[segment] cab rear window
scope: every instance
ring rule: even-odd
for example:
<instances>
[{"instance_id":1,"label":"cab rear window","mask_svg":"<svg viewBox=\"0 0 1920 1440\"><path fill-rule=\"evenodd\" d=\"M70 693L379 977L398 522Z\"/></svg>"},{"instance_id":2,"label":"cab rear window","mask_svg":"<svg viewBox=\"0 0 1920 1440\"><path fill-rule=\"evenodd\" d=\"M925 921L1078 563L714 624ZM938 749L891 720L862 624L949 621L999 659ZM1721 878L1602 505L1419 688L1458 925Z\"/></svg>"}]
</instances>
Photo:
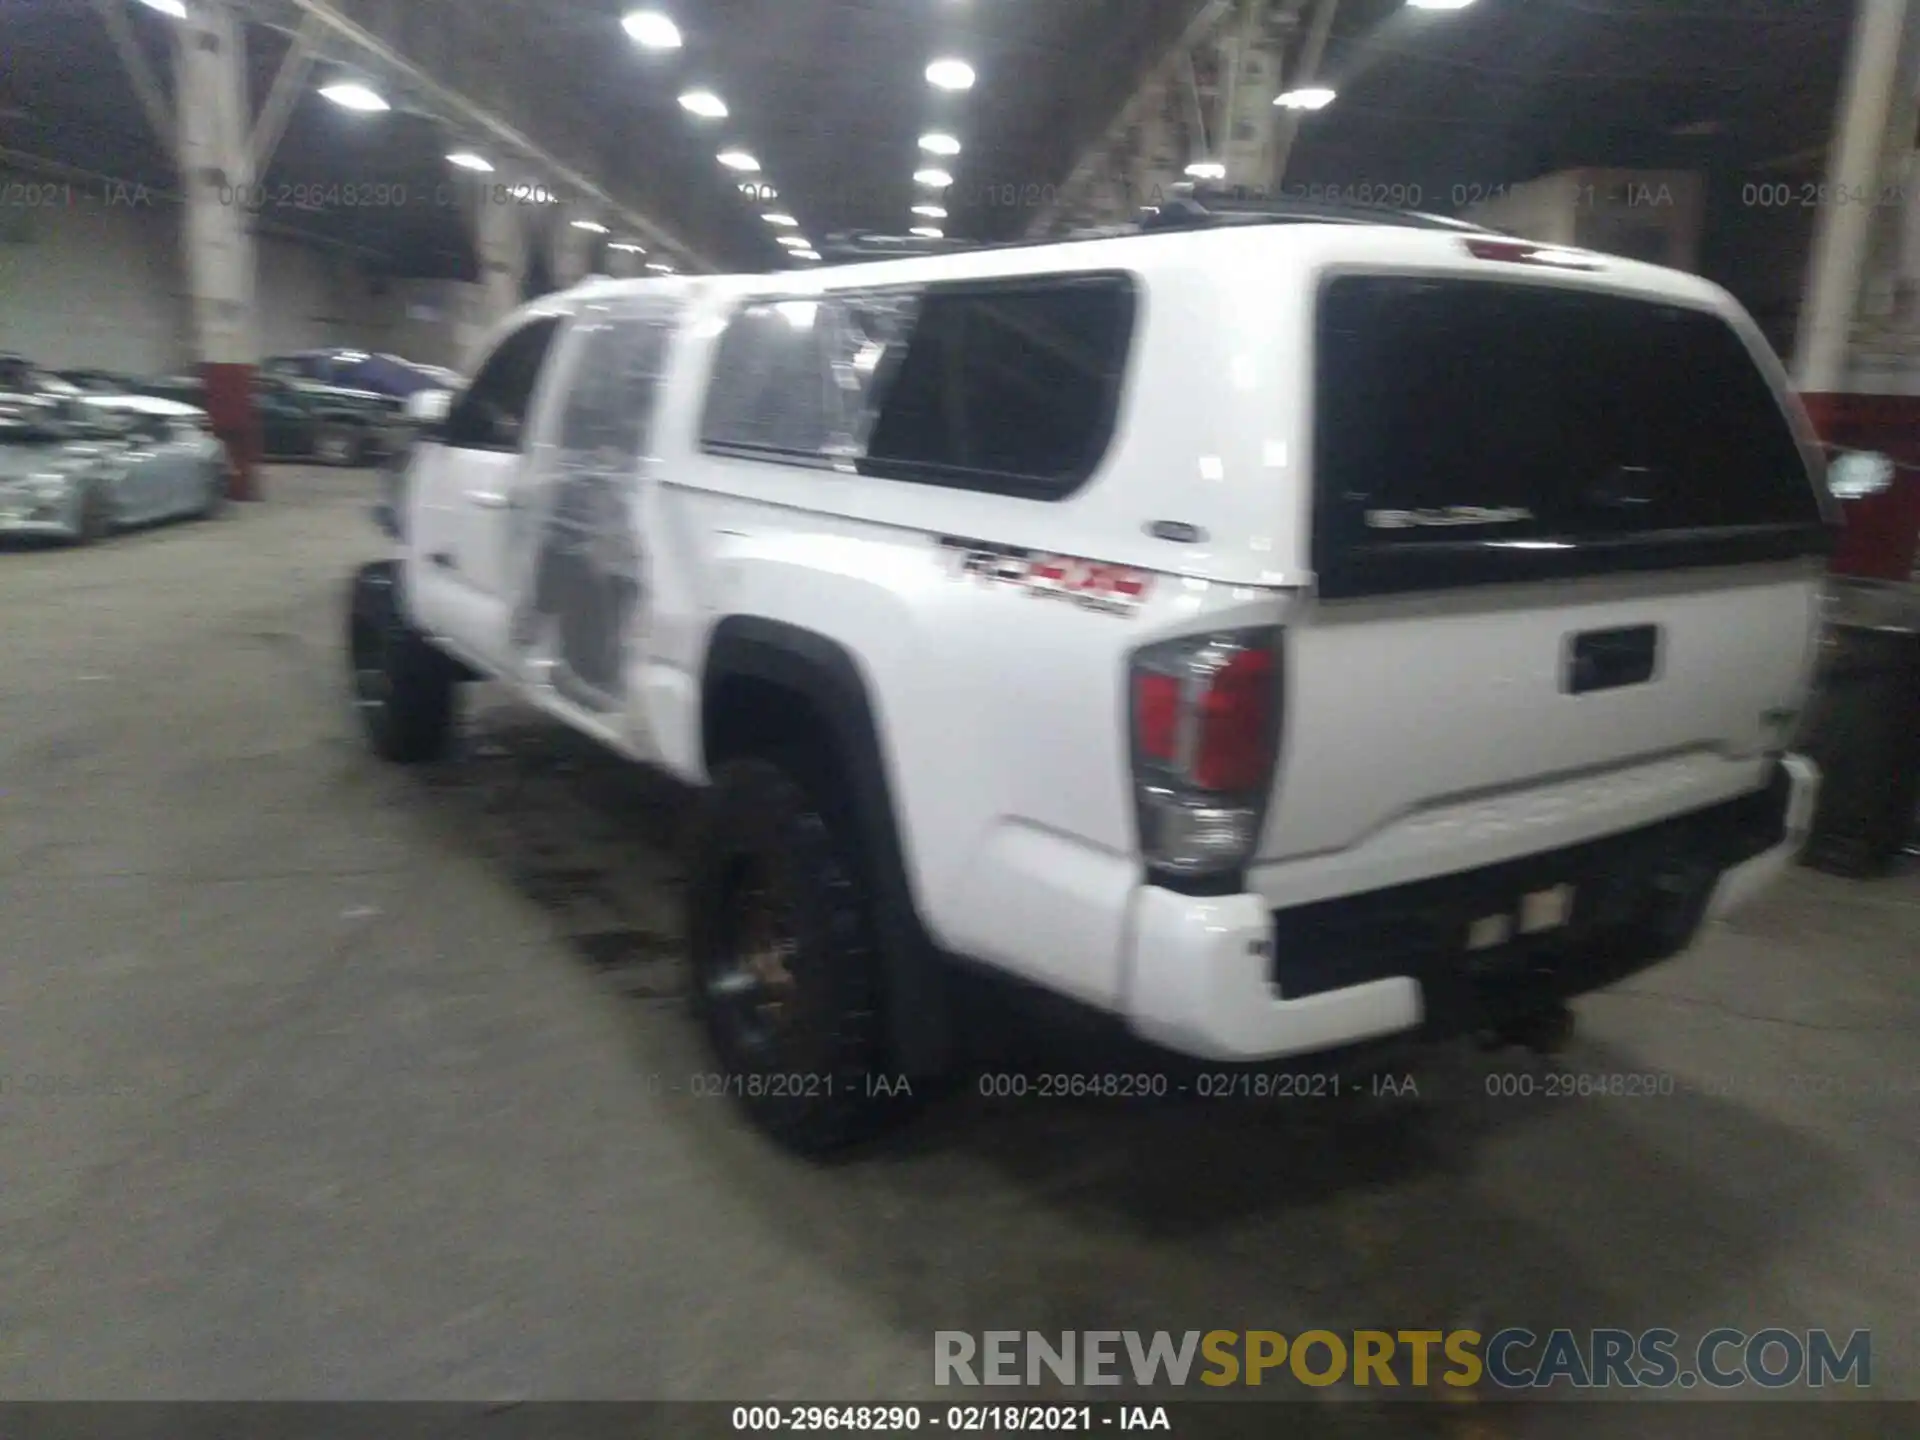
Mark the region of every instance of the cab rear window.
<instances>
[{"instance_id":1,"label":"cab rear window","mask_svg":"<svg viewBox=\"0 0 1920 1440\"><path fill-rule=\"evenodd\" d=\"M1778 559L1820 550L1829 542L1809 465L1779 399L1739 335L1718 315L1583 289L1450 278L1353 275L1330 279L1321 293L1317 324L1315 564L1323 595L1356 594L1580 574Z\"/></svg>"}]
</instances>

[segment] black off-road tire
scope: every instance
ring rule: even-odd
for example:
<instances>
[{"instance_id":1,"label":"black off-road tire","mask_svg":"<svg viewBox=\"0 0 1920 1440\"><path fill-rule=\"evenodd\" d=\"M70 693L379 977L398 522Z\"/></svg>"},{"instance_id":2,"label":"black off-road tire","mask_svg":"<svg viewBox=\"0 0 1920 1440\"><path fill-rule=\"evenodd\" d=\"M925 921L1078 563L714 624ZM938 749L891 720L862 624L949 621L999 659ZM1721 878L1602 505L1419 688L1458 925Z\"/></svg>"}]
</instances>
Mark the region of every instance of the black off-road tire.
<instances>
[{"instance_id":1,"label":"black off-road tire","mask_svg":"<svg viewBox=\"0 0 1920 1440\"><path fill-rule=\"evenodd\" d=\"M687 897L693 998L730 1093L765 1133L797 1154L823 1156L866 1139L905 1119L916 1106L904 1079L887 1071L873 904L858 857L849 808L834 797L839 788L831 769L803 751L770 758L749 756L727 760L717 768L698 808L690 837ZM743 1002L727 993L727 977L738 975L748 925L758 906L777 912L785 968L792 980L784 1022L758 1035Z\"/></svg>"},{"instance_id":2,"label":"black off-road tire","mask_svg":"<svg viewBox=\"0 0 1920 1440\"><path fill-rule=\"evenodd\" d=\"M396 764L418 764L444 756L454 735L460 670L456 663L407 625L394 600L391 575L371 585L364 575L355 582L348 624L349 667L355 704L371 748L380 757Z\"/></svg>"}]
</instances>

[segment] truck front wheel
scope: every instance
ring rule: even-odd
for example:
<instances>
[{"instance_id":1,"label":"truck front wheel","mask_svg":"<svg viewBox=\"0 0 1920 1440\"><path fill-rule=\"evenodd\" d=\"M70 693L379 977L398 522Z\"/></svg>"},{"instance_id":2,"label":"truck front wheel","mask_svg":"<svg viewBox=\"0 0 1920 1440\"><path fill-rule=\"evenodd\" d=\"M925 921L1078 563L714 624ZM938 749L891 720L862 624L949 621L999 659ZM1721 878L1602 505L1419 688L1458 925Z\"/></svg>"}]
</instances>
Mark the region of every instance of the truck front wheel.
<instances>
[{"instance_id":1,"label":"truck front wheel","mask_svg":"<svg viewBox=\"0 0 1920 1440\"><path fill-rule=\"evenodd\" d=\"M445 753L454 729L459 670L453 661L410 627L397 604L392 566L374 565L356 577L350 607L348 643L354 702L370 745L380 757L399 764L421 763Z\"/></svg>"}]
</instances>

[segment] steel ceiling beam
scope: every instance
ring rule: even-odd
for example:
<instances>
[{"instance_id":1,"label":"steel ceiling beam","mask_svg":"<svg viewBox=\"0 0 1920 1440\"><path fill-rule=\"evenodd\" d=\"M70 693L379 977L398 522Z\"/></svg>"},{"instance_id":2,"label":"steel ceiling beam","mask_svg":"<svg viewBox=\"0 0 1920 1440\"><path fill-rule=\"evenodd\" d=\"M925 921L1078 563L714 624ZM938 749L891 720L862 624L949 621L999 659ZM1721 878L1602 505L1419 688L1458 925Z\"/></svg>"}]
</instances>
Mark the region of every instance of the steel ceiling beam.
<instances>
[{"instance_id":1,"label":"steel ceiling beam","mask_svg":"<svg viewBox=\"0 0 1920 1440\"><path fill-rule=\"evenodd\" d=\"M1149 103L1163 103L1165 93L1158 84L1170 69L1206 41L1233 10L1232 0L1206 0L1178 36L1140 75L1140 82L1100 136L1084 152L1064 182L1056 190L1056 199L1038 212L1026 231L1030 235L1044 235L1090 190L1111 160L1115 137L1140 121Z\"/></svg>"},{"instance_id":2,"label":"steel ceiling beam","mask_svg":"<svg viewBox=\"0 0 1920 1440\"><path fill-rule=\"evenodd\" d=\"M125 8L126 0L95 0L95 9L99 12L143 110L169 156L178 154L178 137L172 102L155 73L128 20Z\"/></svg>"},{"instance_id":3,"label":"steel ceiling beam","mask_svg":"<svg viewBox=\"0 0 1920 1440\"><path fill-rule=\"evenodd\" d=\"M253 173L256 177L264 175L282 138L313 67L321 26L319 21L310 14L303 17L251 129L249 148Z\"/></svg>"},{"instance_id":4,"label":"steel ceiling beam","mask_svg":"<svg viewBox=\"0 0 1920 1440\"><path fill-rule=\"evenodd\" d=\"M328 39L343 44L374 67L402 80L443 120L500 144L511 154L543 172L542 178L598 205L652 249L670 254L685 267L698 270L714 269L704 251L668 225L620 200L598 181L558 156L518 126L400 51L395 44L353 18L330 0L284 0L301 18L302 27L310 19ZM283 20L275 21L272 11L263 5L257 13L264 23L299 34Z\"/></svg>"},{"instance_id":5,"label":"steel ceiling beam","mask_svg":"<svg viewBox=\"0 0 1920 1440\"><path fill-rule=\"evenodd\" d=\"M1341 0L1319 0L1293 76L1282 78L1287 90L1305 88L1314 84L1317 79ZM1303 112L1290 109L1282 119L1281 133L1276 137L1272 182L1275 193L1279 193L1301 125Z\"/></svg>"}]
</instances>

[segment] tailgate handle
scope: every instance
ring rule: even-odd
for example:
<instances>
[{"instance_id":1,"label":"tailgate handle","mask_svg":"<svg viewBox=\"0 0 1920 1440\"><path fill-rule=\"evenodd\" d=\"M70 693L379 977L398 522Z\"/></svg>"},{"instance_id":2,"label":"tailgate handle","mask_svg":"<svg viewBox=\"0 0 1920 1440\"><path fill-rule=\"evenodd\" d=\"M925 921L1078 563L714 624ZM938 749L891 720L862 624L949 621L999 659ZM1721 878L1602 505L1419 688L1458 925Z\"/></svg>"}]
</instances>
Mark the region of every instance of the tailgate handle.
<instances>
[{"instance_id":1,"label":"tailgate handle","mask_svg":"<svg viewBox=\"0 0 1920 1440\"><path fill-rule=\"evenodd\" d=\"M1572 637L1568 647L1564 687L1569 694L1582 694L1646 683L1655 676L1659 645L1659 627L1650 625L1580 633Z\"/></svg>"}]
</instances>

